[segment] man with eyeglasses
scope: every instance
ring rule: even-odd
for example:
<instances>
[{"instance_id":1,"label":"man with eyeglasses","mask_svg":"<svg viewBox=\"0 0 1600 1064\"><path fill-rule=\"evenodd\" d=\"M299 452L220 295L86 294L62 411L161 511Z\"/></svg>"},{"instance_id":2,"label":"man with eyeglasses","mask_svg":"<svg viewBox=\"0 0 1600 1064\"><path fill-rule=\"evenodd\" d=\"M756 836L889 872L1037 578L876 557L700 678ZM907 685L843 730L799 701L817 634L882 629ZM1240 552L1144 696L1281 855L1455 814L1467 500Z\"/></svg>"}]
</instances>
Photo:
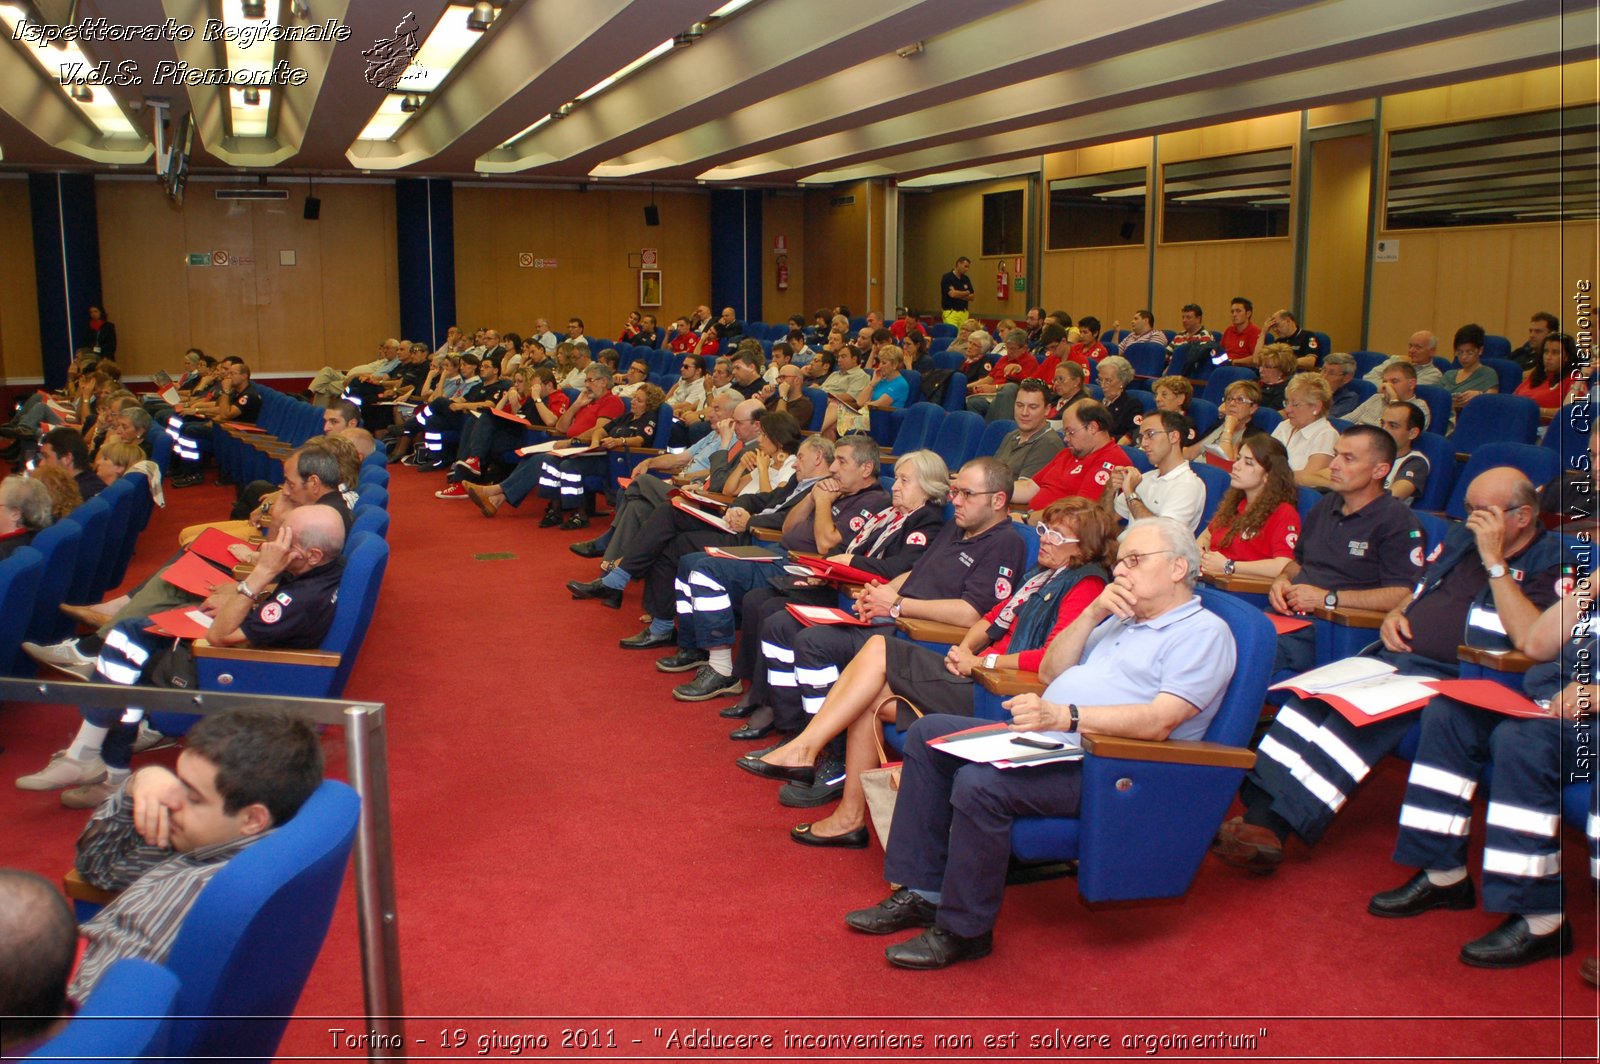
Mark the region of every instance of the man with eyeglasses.
<instances>
[{"instance_id":1,"label":"man with eyeglasses","mask_svg":"<svg viewBox=\"0 0 1600 1064\"><path fill-rule=\"evenodd\" d=\"M1172 411L1162 411L1143 419L1139 435L1140 446L1155 468L1149 475L1132 466L1111 470L1110 482L1112 508L1118 516L1128 521L1153 517L1169 517L1192 533L1197 530L1205 505L1205 485L1183 457L1182 441L1189 427L1186 416Z\"/></svg>"},{"instance_id":2,"label":"man with eyeglasses","mask_svg":"<svg viewBox=\"0 0 1600 1064\"><path fill-rule=\"evenodd\" d=\"M1558 537L1544 531L1536 516L1536 489L1522 472L1499 466L1476 477L1466 491L1470 516L1434 548L1424 574L1420 537L1409 556L1419 574L1413 586L1340 595L1340 599L1367 596L1355 605L1398 591L1379 629L1381 646L1370 653L1408 675L1453 679L1459 675L1458 647L1463 644L1494 650L1524 649L1539 612L1572 590L1579 575L1576 559ZM1246 813L1224 824L1213 850L1224 862L1265 874L1282 862L1284 844L1292 832L1312 847L1381 758L1392 752L1425 710L1402 713L1357 727L1323 702L1290 697L1259 744L1257 762L1240 791ZM1470 896L1470 886L1455 880L1417 885L1378 915L1408 916ZM1298 570L1304 559L1329 555L1346 535L1312 534L1318 524L1340 523L1337 493L1315 508L1288 570ZM1313 605L1317 588L1301 594L1281 579L1273 588L1274 603L1303 609ZM1376 435L1378 430L1360 426L1346 432ZM1390 500L1380 489L1372 505ZM1441 696L1430 701L1429 707L1450 702Z\"/></svg>"},{"instance_id":3,"label":"man with eyeglasses","mask_svg":"<svg viewBox=\"0 0 1600 1064\"><path fill-rule=\"evenodd\" d=\"M1039 674L1049 684L1042 695L1023 694L1006 701L1013 730L1041 740L1077 744L1079 731L1152 740L1201 739L1219 707L1236 663L1236 645L1224 621L1203 608L1193 589L1201 567L1193 536L1176 522L1155 517L1131 524L1122 536L1113 582L1048 646ZM989 955L1003 897L1014 820L1017 815L1074 816L1081 810L1082 762L1066 761L1010 770L969 762L929 745L930 740L972 727L971 717L931 715L916 721L907 735L904 767L884 864L884 877L898 888L878 906L849 913L844 922L854 930L878 936L923 927L915 938L887 947L885 957L895 966L927 970Z\"/></svg>"},{"instance_id":4,"label":"man with eyeglasses","mask_svg":"<svg viewBox=\"0 0 1600 1064\"><path fill-rule=\"evenodd\" d=\"M1005 437L994 457L1006 465L1014 478L1034 476L1061 451L1065 445L1061 436L1050 428L1047 418L1048 394L1043 383L1036 379L1027 379L1018 385L1013 412L1017 429Z\"/></svg>"},{"instance_id":5,"label":"man with eyeglasses","mask_svg":"<svg viewBox=\"0 0 1600 1064\"><path fill-rule=\"evenodd\" d=\"M1098 502L1106 494L1114 469L1132 465L1132 461L1111 436L1113 417L1106 408L1094 400L1086 400L1069 407L1062 415L1062 431L1068 449L1061 452L1033 478L1021 478L1016 485L1015 499L1026 504L1037 514L1057 499L1070 495L1077 495Z\"/></svg>"},{"instance_id":6,"label":"man with eyeglasses","mask_svg":"<svg viewBox=\"0 0 1600 1064\"><path fill-rule=\"evenodd\" d=\"M762 630L763 651L772 672L793 676L793 683L769 687L770 702L778 729L790 733L801 731L807 715L817 713L839 673L875 631L901 618L932 620L967 628L1011 595L1023 576L1026 559L1026 546L1007 514L1013 482L1008 468L993 457L978 457L963 465L950 488L955 518L941 526L911 569L890 581L859 589L854 607L857 616L871 626L776 624L769 622ZM831 761L840 765L835 773L819 770L809 778L814 786L842 787L843 735ZM769 751L764 749L747 756L753 762Z\"/></svg>"},{"instance_id":7,"label":"man with eyeglasses","mask_svg":"<svg viewBox=\"0 0 1600 1064\"><path fill-rule=\"evenodd\" d=\"M1380 425L1387 406L1394 402L1406 402L1417 408L1421 416L1421 431L1428 431L1432 414L1426 402L1416 396L1418 377L1417 368L1404 359L1385 364L1381 371L1381 383L1377 392L1357 406L1347 417L1352 423L1361 424Z\"/></svg>"},{"instance_id":8,"label":"man with eyeglasses","mask_svg":"<svg viewBox=\"0 0 1600 1064\"><path fill-rule=\"evenodd\" d=\"M1419 330L1408 338L1407 355L1393 357L1367 373L1364 379L1381 386L1388 368L1404 362L1414 367L1416 384L1442 387L1444 383L1443 373L1433 361L1436 352L1437 342L1435 335L1428 330Z\"/></svg>"}]
</instances>

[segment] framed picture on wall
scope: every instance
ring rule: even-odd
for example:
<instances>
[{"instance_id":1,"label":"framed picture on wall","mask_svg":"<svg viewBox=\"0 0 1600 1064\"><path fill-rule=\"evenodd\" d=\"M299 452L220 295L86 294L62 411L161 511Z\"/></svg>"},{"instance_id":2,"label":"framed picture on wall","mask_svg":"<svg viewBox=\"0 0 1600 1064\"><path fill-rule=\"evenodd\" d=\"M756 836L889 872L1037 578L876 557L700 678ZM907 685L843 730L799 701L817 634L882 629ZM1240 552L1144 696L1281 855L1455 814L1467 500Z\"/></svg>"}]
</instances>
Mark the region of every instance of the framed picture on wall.
<instances>
[{"instance_id":1,"label":"framed picture on wall","mask_svg":"<svg viewBox=\"0 0 1600 1064\"><path fill-rule=\"evenodd\" d=\"M654 269L641 269L639 273L639 306L644 307L658 307L662 305L662 275L660 270Z\"/></svg>"}]
</instances>

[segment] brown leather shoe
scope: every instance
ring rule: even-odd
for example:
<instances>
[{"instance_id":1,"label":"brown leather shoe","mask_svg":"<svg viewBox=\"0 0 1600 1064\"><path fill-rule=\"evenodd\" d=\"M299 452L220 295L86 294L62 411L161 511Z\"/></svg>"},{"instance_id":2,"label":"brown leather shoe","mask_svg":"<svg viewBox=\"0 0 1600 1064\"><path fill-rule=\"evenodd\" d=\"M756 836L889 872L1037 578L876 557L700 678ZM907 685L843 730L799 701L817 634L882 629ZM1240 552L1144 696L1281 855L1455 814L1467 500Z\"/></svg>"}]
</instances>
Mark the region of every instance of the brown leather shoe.
<instances>
[{"instance_id":1,"label":"brown leather shoe","mask_svg":"<svg viewBox=\"0 0 1600 1064\"><path fill-rule=\"evenodd\" d=\"M466 482L464 486L468 496L478 507L485 517L492 518L496 515L498 504L489 494L486 487L474 483Z\"/></svg>"},{"instance_id":2,"label":"brown leather shoe","mask_svg":"<svg viewBox=\"0 0 1600 1064\"><path fill-rule=\"evenodd\" d=\"M72 618L80 624L94 629L98 629L113 619L112 615L88 606L82 606L63 603L58 605L61 612Z\"/></svg>"},{"instance_id":3,"label":"brown leather shoe","mask_svg":"<svg viewBox=\"0 0 1600 1064\"><path fill-rule=\"evenodd\" d=\"M1583 960L1580 966L1580 974L1585 981L1592 985L1600 987L1600 956L1591 955Z\"/></svg>"},{"instance_id":4,"label":"brown leather shoe","mask_svg":"<svg viewBox=\"0 0 1600 1064\"><path fill-rule=\"evenodd\" d=\"M1229 865L1244 868L1258 875L1270 875L1283 860L1283 843L1268 828L1244 823L1241 816L1224 822L1211 849L1213 854Z\"/></svg>"}]
</instances>

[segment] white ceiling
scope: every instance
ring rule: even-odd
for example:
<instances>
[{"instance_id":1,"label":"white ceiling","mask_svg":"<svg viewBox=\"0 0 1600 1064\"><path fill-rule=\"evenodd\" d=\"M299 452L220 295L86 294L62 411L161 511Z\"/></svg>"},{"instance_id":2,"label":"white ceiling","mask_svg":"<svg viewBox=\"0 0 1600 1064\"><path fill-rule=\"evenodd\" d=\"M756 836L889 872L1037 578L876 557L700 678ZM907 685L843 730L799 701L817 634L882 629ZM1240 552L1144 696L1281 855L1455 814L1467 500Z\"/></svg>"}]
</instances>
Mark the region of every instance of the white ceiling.
<instances>
[{"instance_id":1,"label":"white ceiling","mask_svg":"<svg viewBox=\"0 0 1600 1064\"><path fill-rule=\"evenodd\" d=\"M1587 5L1534 0L764 0L714 24L692 45L675 49L507 149L500 145L621 67L711 14L724 0L512 0L469 55L390 143L355 140L386 94L366 81L363 53L413 11L425 37L446 6L444 0L304 0L312 23L334 17L351 32L344 43L284 45L283 56L308 71L308 84L273 93L273 137L227 137L223 89L126 86L112 90L137 127L150 130L146 96L171 95L177 112L193 108L200 129L193 170L269 167L293 173L387 173L545 181L706 182L777 185L879 177L908 180L955 170L973 176L1015 170L1016 161L1054 150L1577 61L1596 55L1596 21ZM0 44L0 167L150 166L149 144L101 138L18 42ZM122 24L194 23L219 11L216 0L81 0L76 18L103 16ZM162 59L205 65L208 45L159 41L84 44L92 59L131 63L146 79ZM34 12L48 22L66 17L64 0L35 0Z\"/></svg>"}]
</instances>

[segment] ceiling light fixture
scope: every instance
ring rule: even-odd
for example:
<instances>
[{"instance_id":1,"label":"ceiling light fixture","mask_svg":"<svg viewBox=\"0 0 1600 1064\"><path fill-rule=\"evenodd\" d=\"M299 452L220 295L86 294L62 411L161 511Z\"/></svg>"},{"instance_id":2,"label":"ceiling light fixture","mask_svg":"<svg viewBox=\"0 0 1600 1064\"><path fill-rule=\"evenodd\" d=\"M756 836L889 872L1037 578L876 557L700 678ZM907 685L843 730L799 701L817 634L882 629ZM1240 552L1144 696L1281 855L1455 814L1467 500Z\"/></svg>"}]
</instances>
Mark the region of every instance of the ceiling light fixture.
<instances>
[{"instance_id":1,"label":"ceiling light fixture","mask_svg":"<svg viewBox=\"0 0 1600 1064\"><path fill-rule=\"evenodd\" d=\"M70 87L69 93L70 97L75 101L82 103L89 103L93 102L94 96L92 89L86 85L80 84L76 84Z\"/></svg>"},{"instance_id":2,"label":"ceiling light fixture","mask_svg":"<svg viewBox=\"0 0 1600 1064\"><path fill-rule=\"evenodd\" d=\"M256 20L264 19L266 15L266 0L242 0L241 6L242 14L245 19Z\"/></svg>"},{"instance_id":3,"label":"ceiling light fixture","mask_svg":"<svg viewBox=\"0 0 1600 1064\"><path fill-rule=\"evenodd\" d=\"M707 27L705 23L698 22L693 24L686 30L674 36L672 43L676 47L688 47L704 36Z\"/></svg>"},{"instance_id":4,"label":"ceiling light fixture","mask_svg":"<svg viewBox=\"0 0 1600 1064\"><path fill-rule=\"evenodd\" d=\"M924 49L924 42L919 40L897 50L896 55L901 58L908 59L923 53Z\"/></svg>"},{"instance_id":5,"label":"ceiling light fixture","mask_svg":"<svg viewBox=\"0 0 1600 1064\"><path fill-rule=\"evenodd\" d=\"M251 107L258 107L261 103L261 94L259 89L254 87L246 87L243 91L242 96L244 104Z\"/></svg>"},{"instance_id":6,"label":"ceiling light fixture","mask_svg":"<svg viewBox=\"0 0 1600 1064\"><path fill-rule=\"evenodd\" d=\"M475 3L465 25L469 30L480 33L485 32L494 22L497 14L494 5L487 0L481 0Z\"/></svg>"},{"instance_id":7,"label":"ceiling light fixture","mask_svg":"<svg viewBox=\"0 0 1600 1064\"><path fill-rule=\"evenodd\" d=\"M426 98L419 94L406 94L403 98L400 105L400 109L402 113L411 114L416 113L422 109Z\"/></svg>"},{"instance_id":8,"label":"ceiling light fixture","mask_svg":"<svg viewBox=\"0 0 1600 1064\"><path fill-rule=\"evenodd\" d=\"M570 115L575 106L573 102L568 102L563 104L550 114L550 118L554 120L562 119Z\"/></svg>"}]
</instances>

